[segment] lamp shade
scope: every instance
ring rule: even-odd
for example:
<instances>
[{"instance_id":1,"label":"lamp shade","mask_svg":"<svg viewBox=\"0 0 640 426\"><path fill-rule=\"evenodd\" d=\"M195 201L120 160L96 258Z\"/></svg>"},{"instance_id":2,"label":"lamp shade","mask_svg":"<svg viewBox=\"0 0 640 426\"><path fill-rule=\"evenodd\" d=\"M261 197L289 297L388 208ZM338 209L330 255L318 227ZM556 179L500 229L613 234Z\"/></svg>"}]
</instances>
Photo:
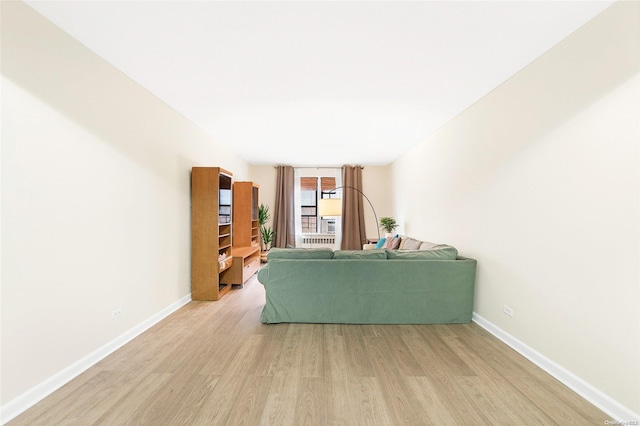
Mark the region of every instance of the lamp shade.
<instances>
[{"instance_id":1,"label":"lamp shade","mask_svg":"<svg viewBox=\"0 0 640 426\"><path fill-rule=\"evenodd\" d=\"M318 200L318 212L319 216L341 216L342 212L342 200L335 198L326 198Z\"/></svg>"}]
</instances>

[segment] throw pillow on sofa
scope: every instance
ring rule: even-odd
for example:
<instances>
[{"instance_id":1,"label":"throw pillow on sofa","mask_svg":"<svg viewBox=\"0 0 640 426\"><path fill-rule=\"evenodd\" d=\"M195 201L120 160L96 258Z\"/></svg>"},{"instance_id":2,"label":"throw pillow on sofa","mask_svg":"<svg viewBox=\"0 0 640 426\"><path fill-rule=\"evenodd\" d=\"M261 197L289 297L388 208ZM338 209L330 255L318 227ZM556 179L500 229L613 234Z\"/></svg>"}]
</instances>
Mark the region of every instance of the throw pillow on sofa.
<instances>
[{"instance_id":1,"label":"throw pillow on sofa","mask_svg":"<svg viewBox=\"0 0 640 426\"><path fill-rule=\"evenodd\" d=\"M385 243L384 246L385 249L393 250L397 250L399 247L401 242L401 238L399 237L390 237L392 238L387 238Z\"/></svg>"},{"instance_id":2,"label":"throw pillow on sofa","mask_svg":"<svg viewBox=\"0 0 640 426\"><path fill-rule=\"evenodd\" d=\"M374 249L382 249L384 246L386 242L386 238L385 237L381 237L375 245Z\"/></svg>"},{"instance_id":3,"label":"throw pillow on sofa","mask_svg":"<svg viewBox=\"0 0 640 426\"><path fill-rule=\"evenodd\" d=\"M431 250L438 247L439 246L443 245L430 242L422 242L421 247L420 245L419 250Z\"/></svg>"},{"instance_id":4,"label":"throw pillow on sofa","mask_svg":"<svg viewBox=\"0 0 640 426\"><path fill-rule=\"evenodd\" d=\"M409 237L403 237L399 249L402 250L419 250L423 242Z\"/></svg>"}]
</instances>

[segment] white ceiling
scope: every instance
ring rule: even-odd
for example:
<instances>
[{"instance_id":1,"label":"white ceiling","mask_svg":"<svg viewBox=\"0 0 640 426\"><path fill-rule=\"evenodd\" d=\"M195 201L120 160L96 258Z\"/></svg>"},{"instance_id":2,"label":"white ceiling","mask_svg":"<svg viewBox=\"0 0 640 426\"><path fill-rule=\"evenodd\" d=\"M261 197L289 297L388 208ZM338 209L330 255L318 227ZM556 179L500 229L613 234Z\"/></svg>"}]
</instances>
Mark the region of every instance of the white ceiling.
<instances>
[{"instance_id":1,"label":"white ceiling","mask_svg":"<svg viewBox=\"0 0 640 426\"><path fill-rule=\"evenodd\" d=\"M250 2L232 1L27 1L28 4L159 98L211 134L214 139L229 146L252 164L334 165L349 164L387 164L418 143L613 3L613 1L380 1L376 2L342 1Z\"/></svg>"}]
</instances>

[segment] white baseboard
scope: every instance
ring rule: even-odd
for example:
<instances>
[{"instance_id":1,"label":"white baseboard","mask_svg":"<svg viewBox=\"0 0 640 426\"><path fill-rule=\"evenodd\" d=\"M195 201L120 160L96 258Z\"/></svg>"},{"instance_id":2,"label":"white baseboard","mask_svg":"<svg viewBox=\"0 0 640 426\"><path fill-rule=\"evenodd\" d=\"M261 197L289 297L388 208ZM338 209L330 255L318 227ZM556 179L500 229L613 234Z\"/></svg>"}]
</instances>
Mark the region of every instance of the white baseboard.
<instances>
[{"instance_id":1,"label":"white baseboard","mask_svg":"<svg viewBox=\"0 0 640 426\"><path fill-rule=\"evenodd\" d=\"M529 360L561 382L588 401L610 416L614 420L624 423L640 420L640 415L639 415L569 371L509 334L489 321L474 312L472 320L493 335Z\"/></svg>"},{"instance_id":2,"label":"white baseboard","mask_svg":"<svg viewBox=\"0 0 640 426\"><path fill-rule=\"evenodd\" d=\"M191 301L191 294L185 296L143 322L63 370L11 401L0 407L0 421L3 425L16 417L97 363L160 321Z\"/></svg>"}]
</instances>

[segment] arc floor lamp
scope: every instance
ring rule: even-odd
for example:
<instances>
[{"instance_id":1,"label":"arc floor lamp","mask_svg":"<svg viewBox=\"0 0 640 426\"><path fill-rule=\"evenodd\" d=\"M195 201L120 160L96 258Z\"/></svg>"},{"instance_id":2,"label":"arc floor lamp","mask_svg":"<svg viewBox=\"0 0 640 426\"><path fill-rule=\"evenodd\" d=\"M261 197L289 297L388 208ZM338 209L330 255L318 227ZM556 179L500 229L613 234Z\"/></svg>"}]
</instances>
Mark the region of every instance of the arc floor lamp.
<instances>
[{"instance_id":1,"label":"arc floor lamp","mask_svg":"<svg viewBox=\"0 0 640 426\"><path fill-rule=\"evenodd\" d=\"M342 198L321 198L318 202L318 212L319 216L342 216ZM338 189L342 189L344 188L351 189L361 194L368 202L373 212L375 220L378 237L380 240L380 234L376 212L369 198L360 190L351 186L340 186L328 191L322 191L330 195L335 194Z\"/></svg>"}]
</instances>

